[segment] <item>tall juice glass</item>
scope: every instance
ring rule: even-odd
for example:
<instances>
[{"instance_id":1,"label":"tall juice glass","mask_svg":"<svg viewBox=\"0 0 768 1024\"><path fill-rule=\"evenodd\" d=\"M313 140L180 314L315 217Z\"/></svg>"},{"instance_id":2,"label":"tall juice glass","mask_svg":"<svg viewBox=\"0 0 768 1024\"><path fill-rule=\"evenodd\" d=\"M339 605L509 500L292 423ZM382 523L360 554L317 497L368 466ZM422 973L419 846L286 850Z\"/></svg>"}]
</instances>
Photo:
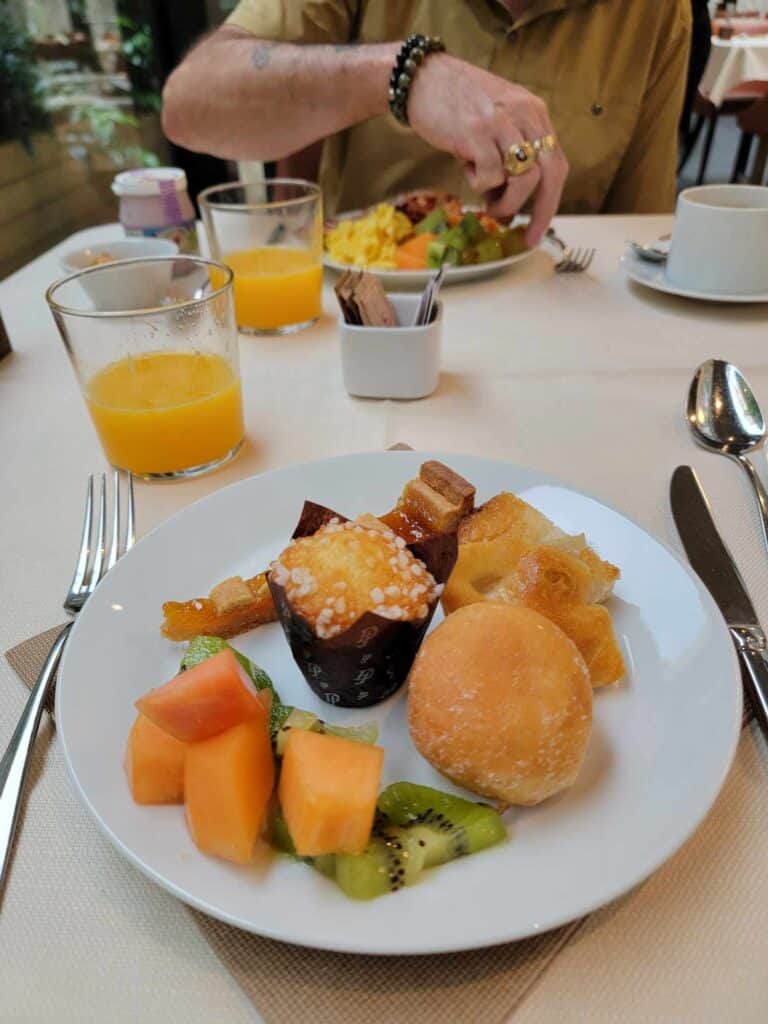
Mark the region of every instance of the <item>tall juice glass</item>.
<instances>
[{"instance_id":1,"label":"tall juice glass","mask_svg":"<svg viewBox=\"0 0 768 1024\"><path fill-rule=\"evenodd\" d=\"M175 257L126 260L90 268L55 282L45 295L80 383L83 396L108 460L115 466L148 479L184 478L213 469L234 456L243 442L244 434L237 337L232 288L232 275L227 267L198 257Z\"/></svg>"},{"instance_id":2,"label":"tall juice glass","mask_svg":"<svg viewBox=\"0 0 768 1024\"><path fill-rule=\"evenodd\" d=\"M205 189L198 198L211 252L215 259L229 266L234 274L234 289L237 323L242 332L258 334L283 334L297 331L316 322L321 312L323 230L322 196L318 185L301 180L276 178L250 182L237 182ZM214 284L219 280L213 271Z\"/></svg>"}]
</instances>

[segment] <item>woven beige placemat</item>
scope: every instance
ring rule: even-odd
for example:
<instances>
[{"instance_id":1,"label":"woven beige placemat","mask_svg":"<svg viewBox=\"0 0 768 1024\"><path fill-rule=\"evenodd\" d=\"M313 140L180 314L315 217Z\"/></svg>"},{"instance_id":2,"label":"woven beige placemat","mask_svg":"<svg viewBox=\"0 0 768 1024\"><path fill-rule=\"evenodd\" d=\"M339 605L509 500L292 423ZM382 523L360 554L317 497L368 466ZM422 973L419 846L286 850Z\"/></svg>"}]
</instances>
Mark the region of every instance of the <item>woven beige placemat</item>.
<instances>
[{"instance_id":1,"label":"woven beige placemat","mask_svg":"<svg viewBox=\"0 0 768 1024\"><path fill-rule=\"evenodd\" d=\"M421 1024L503 1024L563 947L583 924L576 922L534 938L488 949L461 953L412 957L375 957L323 952L265 939L226 925L195 911L189 911L221 961L251 999L267 1024L372 1024L417 1021ZM61 627L54 627L7 651L6 659L27 686L32 686Z\"/></svg>"}]
</instances>

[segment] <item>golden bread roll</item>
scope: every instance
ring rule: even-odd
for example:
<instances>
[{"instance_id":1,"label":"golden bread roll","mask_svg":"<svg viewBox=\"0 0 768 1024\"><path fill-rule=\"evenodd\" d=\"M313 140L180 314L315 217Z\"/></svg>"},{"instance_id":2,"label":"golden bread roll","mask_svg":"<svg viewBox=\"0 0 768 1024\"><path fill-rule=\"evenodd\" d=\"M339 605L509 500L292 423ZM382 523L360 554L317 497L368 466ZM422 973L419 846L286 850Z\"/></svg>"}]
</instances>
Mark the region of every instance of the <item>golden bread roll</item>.
<instances>
[{"instance_id":1,"label":"golden bread roll","mask_svg":"<svg viewBox=\"0 0 768 1024\"><path fill-rule=\"evenodd\" d=\"M408 717L411 736L419 752L443 775L474 793L510 804L533 805L573 784L580 770L591 731L592 693L588 669L577 648L553 622L527 607L488 602L471 604L450 615L423 643L409 675Z\"/></svg>"}]
</instances>

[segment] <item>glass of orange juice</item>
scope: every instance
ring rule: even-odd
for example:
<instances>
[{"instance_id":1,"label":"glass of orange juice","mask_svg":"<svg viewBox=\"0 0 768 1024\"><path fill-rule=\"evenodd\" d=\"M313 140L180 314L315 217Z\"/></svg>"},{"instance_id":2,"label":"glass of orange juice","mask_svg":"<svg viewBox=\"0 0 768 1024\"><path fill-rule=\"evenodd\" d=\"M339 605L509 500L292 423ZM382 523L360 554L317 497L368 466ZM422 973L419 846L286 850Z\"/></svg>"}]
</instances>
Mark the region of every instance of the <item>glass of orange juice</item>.
<instances>
[{"instance_id":1,"label":"glass of orange juice","mask_svg":"<svg viewBox=\"0 0 768 1024\"><path fill-rule=\"evenodd\" d=\"M146 479L186 478L213 469L233 457L242 445L244 435L237 334L232 291L232 272L225 266L193 256L132 259L93 266L52 284L45 295L78 378L91 417L109 462Z\"/></svg>"},{"instance_id":2,"label":"glass of orange juice","mask_svg":"<svg viewBox=\"0 0 768 1024\"><path fill-rule=\"evenodd\" d=\"M237 322L241 331L256 334L283 334L295 332L314 323L321 311L323 230L322 194L318 185L298 179L275 178L249 182L241 181L209 188L200 193L198 199L212 255L234 271L234 291Z\"/></svg>"}]
</instances>

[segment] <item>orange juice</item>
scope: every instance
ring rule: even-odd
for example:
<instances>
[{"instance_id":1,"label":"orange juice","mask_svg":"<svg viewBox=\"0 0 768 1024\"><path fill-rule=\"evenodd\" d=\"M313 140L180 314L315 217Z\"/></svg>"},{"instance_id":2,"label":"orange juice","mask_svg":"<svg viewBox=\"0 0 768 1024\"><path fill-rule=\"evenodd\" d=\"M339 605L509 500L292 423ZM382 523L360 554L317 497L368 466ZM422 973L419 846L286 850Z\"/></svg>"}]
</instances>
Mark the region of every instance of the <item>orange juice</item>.
<instances>
[{"instance_id":1,"label":"orange juice","mask_svg":"<svg viewBox=\"0 0 768 1024\"><path fill-rule=\"evenodd\" d=\"M240 327L267 330L304 323L319 318L321 307L322 265L310 250L278 247L267 247L230 252L221 258L234 272L234 296L237 322ZM223 283L223 274L211 268L211 281L215 288Z\"/></svg>"},{"instance_id":2,"label":"orange juice","mask_svg":"<svg viewBox=\"0 0 768 1024\"><path fill-rule=\"evenodd\" d=\"M166 352L158 351L125 358L108 365L91 378L86 389L86 402L108 459L114 465L141 475L175 472L205 465L223 458L240 444L244 432L239 378L222 356L198 352Z\"/></svg>"}]
</instances>

